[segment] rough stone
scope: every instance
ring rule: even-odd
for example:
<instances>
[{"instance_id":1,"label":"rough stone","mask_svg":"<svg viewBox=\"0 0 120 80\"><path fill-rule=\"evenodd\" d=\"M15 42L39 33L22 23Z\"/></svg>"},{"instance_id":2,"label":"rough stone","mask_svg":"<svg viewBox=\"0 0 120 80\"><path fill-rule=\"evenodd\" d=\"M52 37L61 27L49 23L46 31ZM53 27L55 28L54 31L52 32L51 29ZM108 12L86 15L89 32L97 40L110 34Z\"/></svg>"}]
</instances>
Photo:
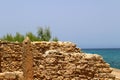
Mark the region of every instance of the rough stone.
<instances>
[{"instance_id":1,"label":"rough stone","mask_svg":"<svg viewBox=\"0 0 120 80\"><path fill-rule=\"evenodd\" d=\"M11 74L12 73L8 73L12 76L9 76L10 77L15 78L19 78L17 79L12 79L15 80L22 80L23 78L23 73L25 69L22 68L22 64L24 64L25 63L21 61L25 58L23 56L24 52L23 48L24 48L28 49L28 53L33 53L33 72L34 70L33 80L115 80L115 76L111 74L112 70L109 64L105 62L101 56L96 54L87 54L82 52L81 49L77 48L75 44L70 42L59 42L61 41L55 42L47 42L43 41L39 42L31 42L28 47L27 43L25 48L25 44L20 43L16 42L14 43L8 42L4 42L0 41L0 45L1 61L1 69L2 73L0 73L0 80L2 80L5 76L6 73L4 72L14 72ZM20 74L15 73L16 71ZM7 78L9 77L7 75L6 79Z\"/></svg>"}]
</instances>

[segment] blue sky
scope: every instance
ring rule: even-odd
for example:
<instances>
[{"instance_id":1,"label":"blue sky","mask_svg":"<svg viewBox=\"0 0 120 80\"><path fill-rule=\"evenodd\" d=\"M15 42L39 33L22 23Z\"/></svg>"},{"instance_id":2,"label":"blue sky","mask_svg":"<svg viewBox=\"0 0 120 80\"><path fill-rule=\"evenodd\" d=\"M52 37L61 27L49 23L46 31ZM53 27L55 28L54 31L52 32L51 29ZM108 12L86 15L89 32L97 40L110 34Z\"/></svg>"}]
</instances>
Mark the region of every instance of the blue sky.
<instances>
[{"instance_id":1,"label":"blue sky","mask_svg":"<svg viewBox=\"0 0 120 80\"><path fill-rule=\"evenodd\" d=\"M36 34L37 28L40 26L50 26L52 33L53 36L57 36L61 41L71 41L76 43L79 47L84 48L120 48L120 0L1 0L0 3L0 37L1 37L7 33L16 34L14 33L19 32L23 34L30 31Z\"/></svg>"}]
</instances>

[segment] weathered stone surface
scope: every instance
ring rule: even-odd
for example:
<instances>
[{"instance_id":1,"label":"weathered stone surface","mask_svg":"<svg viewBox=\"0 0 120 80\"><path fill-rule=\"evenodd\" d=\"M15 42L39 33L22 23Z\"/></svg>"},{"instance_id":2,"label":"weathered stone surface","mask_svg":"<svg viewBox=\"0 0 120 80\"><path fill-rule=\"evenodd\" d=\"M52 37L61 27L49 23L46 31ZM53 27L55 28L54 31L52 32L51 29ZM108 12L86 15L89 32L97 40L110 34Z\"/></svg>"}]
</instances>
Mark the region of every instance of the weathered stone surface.
<instances>
[{"instance_id":1,"label":"weathered stone surface","mask_svg":"<svg viewBox=\"0 0 120 80\"><path fill-rule=\"evenodd\" d=\"M26 58L23 57L24 52L23 48L28 49L27 52L29 53L33 52L33 58L34 64L33 62L34 77L33 75L34 79L32 80L115 80L115 76L114 76L111 74L112 70L109 64L105 62L101 56L96 54L90 54L82 53L82 51L78 48L76 48L76 45L70 42L46 42L42 41L44 42L31 42L29 45L20 43L1 42L0 42L1 60L1 69L3 73L0 74L0 80L2 80L1 77L4 77L5 73L3 72L16 72L14 71L24 72L25 68L24 70L21 65L25 63L21 61ZM23 72L16 76L19 77L23 77ZM14 74L9 77L11 77L15 78ZM29 64L29 60L28 58L28 62ZM28 63L28 67L30 66ZM14 79L12 80L16 80L18 79ZM19 79L22 80L22 79L23 78ZM26 57L28 57L27 55Z\"/></svg>"},{"instance_id":2,"label":"weathered stone surface","mask_svg":"<svg viewBox=\"0 0 120 80\"><path fill-rule=\"evenodd\" d=\"M0 73L0 80L24 80L23 77L23 72L16 71L14 72L6 72Z\"/></svg>"},{"instance_id":3,"label":"weathered stone surface","mask_svg":"<svg viewBox=\"0 0 120 80\"><path fill-rule=\"evenodd\" d=\"M24 80L33 80L33 57L32 46L31 42L28 37L23 41L23 52L24 50L23 55L23 61L22 59L23 63L22 65L23 67L23 72Z\"/></svg>"}]
</instances>

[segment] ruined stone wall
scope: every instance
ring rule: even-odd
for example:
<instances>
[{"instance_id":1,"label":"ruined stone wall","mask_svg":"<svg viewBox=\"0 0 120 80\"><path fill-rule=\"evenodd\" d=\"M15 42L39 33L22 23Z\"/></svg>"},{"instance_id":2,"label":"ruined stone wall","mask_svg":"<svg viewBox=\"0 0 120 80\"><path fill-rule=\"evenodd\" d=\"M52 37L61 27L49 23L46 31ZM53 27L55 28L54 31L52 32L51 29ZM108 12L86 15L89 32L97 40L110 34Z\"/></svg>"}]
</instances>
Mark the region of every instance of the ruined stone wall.
<instances>
[{"instance_id":1,"label":"ruined stone wall","mask_svg":"<svg viewBox=\"0 0 120 80\"><path fill-rule=\"evenodd\" d=\"M10 71L8 72L17 71L22 71L22 56L23 52L22 47L22 43L15 43L5 42L1 42L0 45L0 49L1 59L0 57L1 61L1 68L2 72L3 72Z\"/></svg>"},{"instance_id":2,"label":"ruined stone wall","mask_svg":"<svg viewBox=\"0 0 120 80\"><path fill-rule=\"evenodd\" d=\"M82 51L78 48L76 48L76 45L70 42L33 42L31 43L32 47L32 51L34 56L34 63L33 67L34 71L34 80L115 80L115 76L114 76L111 74L112 70L109 65L109 64L104 61L101 56L94 54L88 54L82 53ZM1 62L1 72L11 72L18 71L22 72L23 71L22 66L22 61L23 55L22 57L23 51L23 44L21 43L0 42L0 46Z\"/></svg>"}]
</instances>

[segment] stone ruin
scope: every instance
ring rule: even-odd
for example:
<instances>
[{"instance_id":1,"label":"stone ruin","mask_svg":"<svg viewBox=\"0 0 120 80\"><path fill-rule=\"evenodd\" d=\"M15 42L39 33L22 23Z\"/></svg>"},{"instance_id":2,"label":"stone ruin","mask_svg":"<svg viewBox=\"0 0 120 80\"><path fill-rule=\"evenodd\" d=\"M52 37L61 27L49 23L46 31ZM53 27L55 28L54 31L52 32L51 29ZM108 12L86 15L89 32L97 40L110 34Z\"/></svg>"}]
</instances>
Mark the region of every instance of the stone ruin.
<instances>
[{"instance_id":1,"label":"stone ruin","mask_svg":"<svg viewBox=\"0 0 120 80\"><path fill-rule=\"evenodd\" d=\"M77 48L75 44L70 42L59 42L61 41L55 42L47 42L43 41L39 42L30 42L29 40L27 41L22 42L24 43L12 42L6 42L0 41L0 80L115 80L115 76L111 74L112 70L109 64L105 62L101 56L96 54L88 54L84 53L78 48Z\"/></svg>"}]
</instances>

